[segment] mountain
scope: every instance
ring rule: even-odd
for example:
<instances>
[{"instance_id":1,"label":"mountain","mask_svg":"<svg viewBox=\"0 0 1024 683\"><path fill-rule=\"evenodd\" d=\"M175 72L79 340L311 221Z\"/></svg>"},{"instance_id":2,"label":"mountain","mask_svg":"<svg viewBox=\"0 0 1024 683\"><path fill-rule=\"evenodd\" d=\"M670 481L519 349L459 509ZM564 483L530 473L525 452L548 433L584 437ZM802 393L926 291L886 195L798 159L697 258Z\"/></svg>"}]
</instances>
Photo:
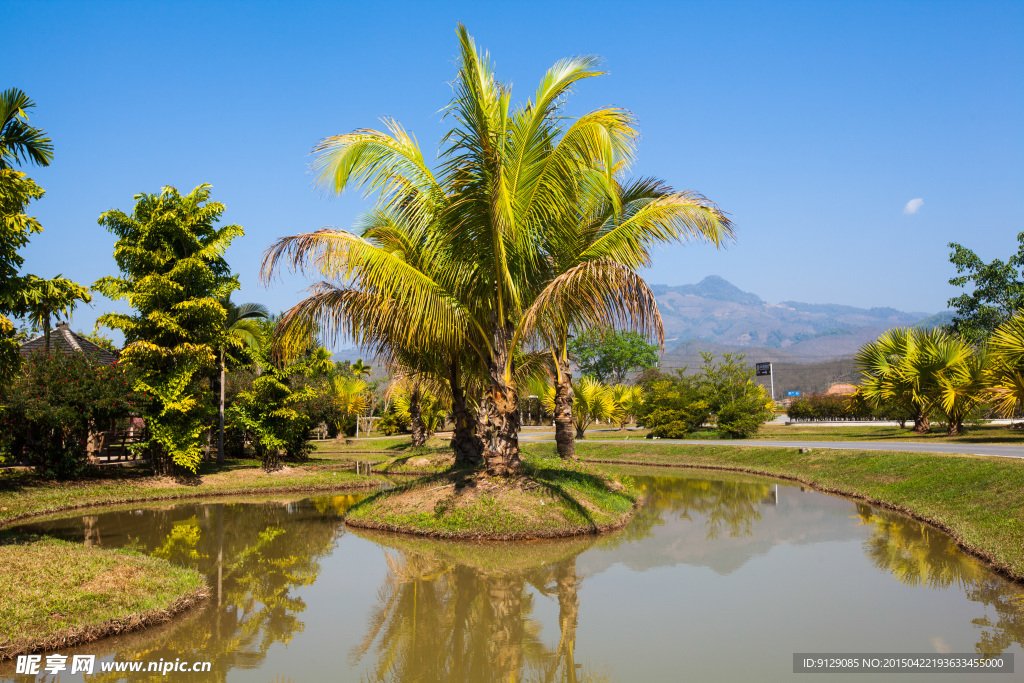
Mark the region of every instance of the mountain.
<instances>
[{"instance_id":1,"label":"mountain","mask_svg":"<svg viewBox=\"0 0 1024 683\"><path fill-rule=\"evenodd\" d=\"M905 312L886 307L864 308L835 304L812 304L790 301L775 304L764 301L756 294L743 291L719 276L708 276L696 284L676 286L652 285L664 323L667 352L664 360L671 366L686 364L681 359L698 357L698 350L722 352L727 350L745 352L762 360L811 362L851 355L862 345L894 327L913 326L920 322L934 325L941 317L922 312Z\"/></svg>"}]
</instances>

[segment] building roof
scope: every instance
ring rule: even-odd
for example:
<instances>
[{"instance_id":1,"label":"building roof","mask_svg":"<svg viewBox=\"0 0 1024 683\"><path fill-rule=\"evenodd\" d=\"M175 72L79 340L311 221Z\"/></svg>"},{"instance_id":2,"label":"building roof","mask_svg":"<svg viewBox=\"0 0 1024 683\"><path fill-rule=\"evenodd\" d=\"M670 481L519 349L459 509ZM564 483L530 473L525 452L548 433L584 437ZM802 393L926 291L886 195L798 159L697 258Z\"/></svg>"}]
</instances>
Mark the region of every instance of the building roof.
<instances>
[{"instance_id":1,"label":"building roof","mask_svg":"<svg viewBox=\"0 0 1024 683\"><path fill-rule=\"evenodd\" d=\"M118 360L119 354L110 351L101 347L70 330L68 323L59 323L55 328L51 330L50 341L51 350L56 350L66 354L77 352L95 355L102 364L111 365ZM40 335L31 339L20 346L20 354L25 357L38 350L44 350L46 346L45 335Z\"/></svg>"},{"instance_id":2,"label":"building roof","mask_svg":"<svg viewBox=\"0 0 1024 683\"><path fill-rule=\"evenodd\" d=\"M857 391L857 387L847 383L837 383L830 386L825 393L825 395L852 395Z\"/></svg>"}]
</instances>

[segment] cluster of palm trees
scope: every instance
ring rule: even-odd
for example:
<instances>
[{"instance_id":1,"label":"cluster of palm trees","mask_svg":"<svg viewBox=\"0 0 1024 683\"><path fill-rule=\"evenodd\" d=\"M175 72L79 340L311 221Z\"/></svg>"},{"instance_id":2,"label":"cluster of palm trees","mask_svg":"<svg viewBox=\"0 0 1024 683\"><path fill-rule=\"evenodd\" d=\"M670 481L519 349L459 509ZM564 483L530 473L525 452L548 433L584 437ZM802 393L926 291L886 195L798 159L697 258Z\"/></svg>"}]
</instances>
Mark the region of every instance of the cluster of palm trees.
<instances>
[{"instance_id":1,"label":"cluster of palm trees","mask_svg":"<svg viewBox=\"0 0 1024 683\"><path fill-rule=\"evenodd\" d=\"M490 61L460 24L460 66L445 116L453 124L442 140L439 164L429 166L415 138L396 121L386 119L384 131L365 129L324 139L315 149L319 185L336 193L356 186L377 200L354 231L328 229L282 238L268 249L262 271L265 281L287 267L320 277L307 298L288 311L279 329L283 340L300 340L315 328L328 338L343 333L406 376L420 378L450 396L455 423L454 447L457 459L501 476L519 469L519 389L528 379L550 374L556 389L556 423L563 455L572 438L572 389L567 345L572 332L597 326L626 327L662 339L662 325L652 292L635 270L650 263L650 249L669 240L700 239L719 245L733 234L730 221L715 205L693 192L676 192L658 179L628 179L638 133L631 112L615 107L600 108L572 120L563 110L564 99L579 82L601 74L596 57L559 60L543 77L534 95L519 107L512 104L510 88L497 80Z\"/></svg>"},{"instance_id":2,"label":"cluster of palm trees","mask_svg":"<svg viewBox=\"0 0 1024 683\"><path fill-rule=\"evenodd\" d=\"M633 418L637 409L643 402L643 392L641 387L621 384L610 385L602 383L593 378L584 376L574 385L571 413L576 439L584 439L587 427L597 422L617 423L622 430ZM544 391L540 404L546 412L553 414L556 409L557 387L549 386Z\"/></svg>"},{"instance_id":3,"label":"cluster of palm trees","mask_svg":"<svg viewBox=\"0 0 1024 683\"><path fill-rule=\"evenodd\" d=\"M854 399L865 401L874 407L887 406L896 409L914 420L914 432L923 433L929 430L931 417L937 413L941 415L951 436L962 432L965 419L984 404L991 404L1002 416L1013 417L1024 407L1024 311L1021 311L996 330L986 343L976 346L939 328L927 330L902 328L891 330L862 348L855 356L855 364L865 377Z\"/></svg>"}]
</instances>

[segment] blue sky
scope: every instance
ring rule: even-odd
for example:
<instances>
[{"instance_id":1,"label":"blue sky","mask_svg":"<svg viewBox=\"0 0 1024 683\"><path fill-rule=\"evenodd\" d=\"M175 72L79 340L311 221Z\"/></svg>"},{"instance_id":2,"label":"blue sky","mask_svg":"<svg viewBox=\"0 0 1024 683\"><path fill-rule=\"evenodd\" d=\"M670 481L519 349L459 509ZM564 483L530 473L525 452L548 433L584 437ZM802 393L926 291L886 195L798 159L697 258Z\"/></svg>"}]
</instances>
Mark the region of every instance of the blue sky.
<instances>
[{"instance_id":1,"label":"blue sky","mask_svg":"<svg viewBox=\"0 0 1024 683\"><path fill-rule=\"evenodd\" d=\"M185 192L206 181L226 207L225 220L243 225L246 232L227 253L244 286L235 301L261 301L277 311L297 302L305 282L291 277L264 290L256 280L263 249L277 237L330 225L349 227L367 203L355 194L330 199L312 187L309 151L320 138L361 127L379 127L379 116L393 116L413 131L431 156L446 126L438 112L449 100L456 52L455 24L463 20L519 100L527 98L547 67L564 56L599 53L610 75L583 83L566 106L571 115L611 103L634 111L643 134L634 173L661 177L676 188L701 191L733 216L738 242L721 253L700 244L663 248L646 276L651 283L686 284L715 273L772 302L791 300L936 312L955 294L947 242L960 241L986 259L1009 257L1024 223L1024 2L1015 2L495 3L72 2L0 2L0 20L9 44L1 87L20 86L38 103L31 120L54 138L55 161L48 169L24 168L48 193L33 209L46 228L25 251L25 270L48 278L60 273L85 284L114 272L113 237L95 222L109 208L132 209L134 195L172 185ZM75 314L74 327L88 330L98 314L115 307L100 297Z\"/></svg>"}]
</instances>

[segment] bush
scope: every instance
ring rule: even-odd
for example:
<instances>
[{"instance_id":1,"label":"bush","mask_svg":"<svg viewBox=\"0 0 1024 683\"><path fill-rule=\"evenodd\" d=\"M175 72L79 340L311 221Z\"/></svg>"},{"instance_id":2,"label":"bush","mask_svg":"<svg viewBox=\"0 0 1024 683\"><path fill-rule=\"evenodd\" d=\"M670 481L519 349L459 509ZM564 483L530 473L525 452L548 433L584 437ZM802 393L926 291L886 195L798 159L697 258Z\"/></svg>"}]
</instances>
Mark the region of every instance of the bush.
<instances>
[{"instance_id":1,"label":"bush","mask_svg":"<svg viewBox=\"0 0 1024 683\"><path fill-rule=\"evenodd\" d=\"M827 395L812 394L793 401L787 409L787 415L792 420L822 421L851 420L893 420L904 421L912 417L895 407L883 406L874 408L857 396Z\"/></svg>"},{"instance_id":2,"label":"bush","mask_svg":"<svg viewBox=\"0 0 1024 683\"><path fill-rule=\"evenodd\" d=\"M703 363L699 373L689 376L685 375L685 368L676 371L674 375L655 370L646 371L639 380L645 391L646 399L637 411L637 421L650 429L649 438L681 438L710 422L716 422L723 433L736 438L746 438L757 432L760 426L774 416L769 398L763 387L752 381L753 372L743 361L743 355L724 354L721 362L715 363L713 355L702 352Z\"/></svg>"},{"instance_id":3,"label":"bush","mask_svg":"<svg viewBox=\"0 0 1024 683\"><path fill-rule=\"evenodd\" d=\"M23 365L20 373L0 398L0 440L4 441L4 450L15 460L34 467L41 476L66 480L80 476L88 464L87 444L90 432L108 429L113 422L141 412L151 400L149 396L132 390L137 377L136 372L124 365L103 366L94 358L81 353L68 354L39 351L32 354Z\"/></svg>"},{"instance_id":4,"label":"bush","mask_svg":"<svg viewBox=\"0 0 1024 683\"><path fill-rule=\"evenodd\" d=\"M761 425L774 417L774 412L771 408L772 403L763 388L755 384L752 389L735 400L727 403L719 410L717 417L717 423L720 430L735 438L748 438L757 432Z\"/></svg>"}]
</instances>

